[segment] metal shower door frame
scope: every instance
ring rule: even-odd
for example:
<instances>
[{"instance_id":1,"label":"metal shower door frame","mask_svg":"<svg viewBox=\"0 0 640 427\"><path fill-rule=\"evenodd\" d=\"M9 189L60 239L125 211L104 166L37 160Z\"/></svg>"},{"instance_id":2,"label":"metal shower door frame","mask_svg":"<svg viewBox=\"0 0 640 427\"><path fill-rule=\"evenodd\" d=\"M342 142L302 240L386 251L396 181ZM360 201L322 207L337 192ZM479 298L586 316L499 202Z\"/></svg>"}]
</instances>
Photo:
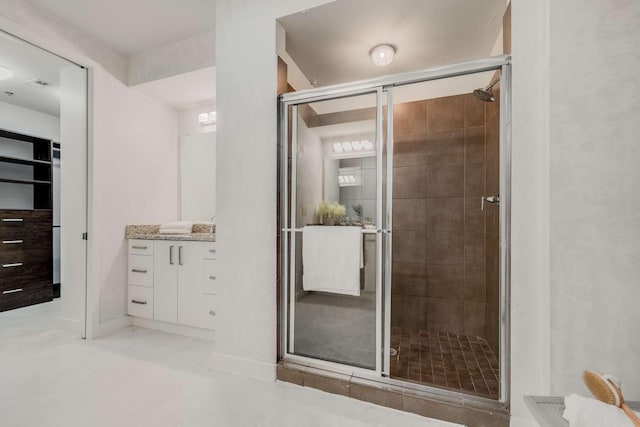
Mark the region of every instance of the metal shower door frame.
<instances>
[{"instance_id":1,"label":"metal shower door frame","mask_svg":"<svg viewBox=\"0 0 640 427\"><path fill-rule=\"evenodd\" d=\"M296 244L295 233L303 231L296 222L295 212L297 200L296 194L297 186L297 143L298 105L366 95L376 95L376 226L373 232L376 236L376 283L375 287L376 303L376 314L375 319L376 335L375 347L376 355L374 372L381 375L384 363L382 352L377 350L382 348L383 330L383 277L382 273L383 237L388 231L383 228L382 184L383 142L383 87L374 87L342 92L338 94L321 94L291 102L280 102L281 156L281 181L282 185L281 214L281 231L286 238L281 244L282 276L282 331L281 354L285 357L306 358L294 354L296 290L296 262L290 262L290 257L296 254ZM291 106L291 153L288 150L288 123L288 110ZM291 190L289 186L288 159L291 155ZM353 367L364 372L371 372L369 369ZM292 198L287 197L290 189Z\"/></svg>"},{"instance_id":2,"label":"metal shower door frame","mask_svg":"<svg viewBox=\"0 0 640 427\"><path fill-rule=\"evenodd\" d=\"M281 331L280 354L284 360L307 364L336 372L353 372L362 377L397 385L407 385L403 382L387 377L389 369L391 294L392 197L393 171L393 87L489 71L500 70L500 81L500 220L500 391L499 402L508 405L510 397L510 351L509 328L510 309L511 149L511 59L508 54L494 57L361 81L287 93L279 96L279 126L281 201L280 213L281 247ZM292 188L295 188L297 105L364 94L377 93L376 120L376 150L382 150L382 104L383 94L387 93L387 203L384 222L382 218L382 153L377 151L377 202L376 301L376 370L369 370L292 354L287 344L293 337L288 322L294 311L288 313L288 298L295 298L295 280L289 283L289 276L295 273L295 265L289 266L288 238L295 230L295 216L289 224L287 218L296 201L292 190L290 205L288 198L288 110L292 106ZM410 384L414 388L443 395L459 396L459 392L453 392L421 384ZM484 398L467 395L468 399L489 402L495 402ZM292 247L291 253L295 253L295 239L291 239ZM382 243L386 245L382 261ZM385 266L383 279L382 272L383 260ZM291 306L295 311L295 300ZM289 293L291 284L294 292Z\"/></svg>"}]
</instances>

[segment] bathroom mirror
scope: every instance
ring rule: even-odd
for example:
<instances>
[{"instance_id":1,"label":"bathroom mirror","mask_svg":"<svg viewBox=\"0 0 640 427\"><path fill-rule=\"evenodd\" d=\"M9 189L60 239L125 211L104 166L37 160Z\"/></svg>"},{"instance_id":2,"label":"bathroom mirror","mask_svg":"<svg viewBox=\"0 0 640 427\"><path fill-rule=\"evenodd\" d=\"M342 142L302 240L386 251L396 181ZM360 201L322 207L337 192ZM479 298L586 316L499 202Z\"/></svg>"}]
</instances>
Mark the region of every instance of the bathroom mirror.
<instances>
[{"instance_id":1,"label":"bathroom mirror","mask_svg":"<svg viewBox=\"0 0 640 427\"><path fill-rule=\"evenodd\" d=\"M176 192L166 195L177 202L178 208L176 214L180 220L196 222L211 221L216 212L216 181L215 174L216 164L215 67L205 68L135 85L132 88L165 104L176 112L176 143L175 152L176 177Z\"/></svg>"},{"instance_id":2,"label":"bathroom mirror","mask_svg":"<svg viewBox=\"0 0 640 427\"><path fill-rule=\"evenodd\" d=\"M197 221L212 221L216 213L216 176L215 172L216 154L216 132L208 132L182 136L180 140L180 196L181 216L182 220Z\"/></svg>"}]
</instances>

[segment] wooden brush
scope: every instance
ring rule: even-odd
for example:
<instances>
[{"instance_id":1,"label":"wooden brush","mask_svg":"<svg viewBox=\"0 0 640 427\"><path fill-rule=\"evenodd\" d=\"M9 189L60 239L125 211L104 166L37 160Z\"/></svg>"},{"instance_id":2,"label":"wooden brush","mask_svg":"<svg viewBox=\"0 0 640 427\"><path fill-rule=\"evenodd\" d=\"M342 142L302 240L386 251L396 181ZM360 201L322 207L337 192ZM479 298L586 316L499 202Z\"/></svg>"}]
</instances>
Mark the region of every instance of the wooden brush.
<instances>
[{"instance_id":1,"label":"wooden brush","mask_svg":"<svg viewBox=\"0 0 640 427\"><path fill-rule=\"evenodd\" d=\"M583 371L583 381L592 394L594 398L605 403L616 406L621 408L636 427L640 427L640 420L630 408L626 405L621 391L618 385L617 386L610 376L601 374L593 371Z\"/></svg>"}]
</instances>

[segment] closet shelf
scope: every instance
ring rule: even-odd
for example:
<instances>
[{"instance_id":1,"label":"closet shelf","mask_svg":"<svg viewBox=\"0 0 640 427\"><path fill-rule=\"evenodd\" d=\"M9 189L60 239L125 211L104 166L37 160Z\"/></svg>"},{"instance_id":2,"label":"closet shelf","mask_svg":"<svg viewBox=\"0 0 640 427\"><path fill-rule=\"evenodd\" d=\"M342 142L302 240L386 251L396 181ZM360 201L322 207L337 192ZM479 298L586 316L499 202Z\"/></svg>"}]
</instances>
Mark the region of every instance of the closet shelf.
<instances>
[{"instance_id":1,"label":"closet shelf","mask_svg":"<svg viewBox=\"0 0 640 427\"><path fill-rule=\"evenodd\" d=\"M22 180L14 179L0 178L0 182L12 183L23 184L27 184L46 185L51 185L51 181L35 180Z\"/></svg>"},{"instance_id":2,"label":"closet shelf","mask_svg":"<svg viewBox=\"0 0 640 427\"><path fill-rule=\"evenodd\" d=\"M42 165L50 165L53 164L49 161L38 160L32 159L26 159L8 156L0 155L0 162L10 163L35 166Z\"/></svg>"}]
</instances>

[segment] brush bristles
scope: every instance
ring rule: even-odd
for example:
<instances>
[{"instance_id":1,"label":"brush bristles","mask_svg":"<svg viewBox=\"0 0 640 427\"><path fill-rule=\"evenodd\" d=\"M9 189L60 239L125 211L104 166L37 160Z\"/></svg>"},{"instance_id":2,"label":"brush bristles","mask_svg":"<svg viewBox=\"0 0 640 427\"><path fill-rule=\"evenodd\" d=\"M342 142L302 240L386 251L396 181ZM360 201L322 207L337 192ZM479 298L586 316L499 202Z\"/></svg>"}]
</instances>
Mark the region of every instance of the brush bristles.
<instances>
[{"instance_id":1,"label":"brush bristles","mask_svg":"<svg viewBox=\"0 0 640 427\"><path fill-rule=\"evenodd\" d=\"M616 395L604 378L598 374L590 371L583 371L583 381L595 399L611 405L617 405Z\"/></svg>"}]
</instances>

